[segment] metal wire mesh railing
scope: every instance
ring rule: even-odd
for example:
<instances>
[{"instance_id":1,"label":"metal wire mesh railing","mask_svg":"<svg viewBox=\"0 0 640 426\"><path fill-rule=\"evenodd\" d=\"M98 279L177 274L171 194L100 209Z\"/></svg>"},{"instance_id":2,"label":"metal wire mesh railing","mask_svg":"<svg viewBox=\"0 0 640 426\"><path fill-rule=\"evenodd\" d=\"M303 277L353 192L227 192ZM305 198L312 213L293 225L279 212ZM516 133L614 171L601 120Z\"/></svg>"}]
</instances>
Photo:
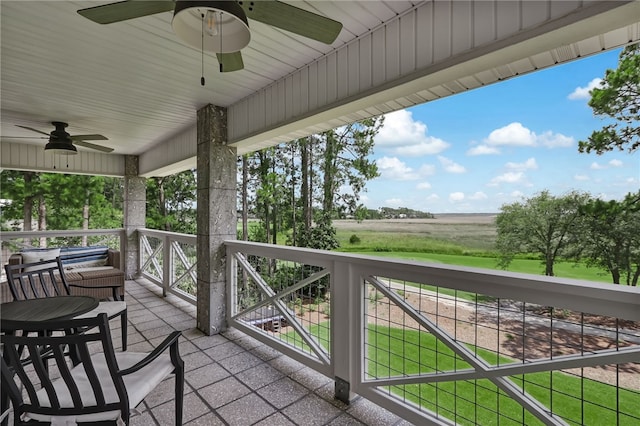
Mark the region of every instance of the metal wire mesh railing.
<instances>
[{"instance_id":1,"label":"metal wire mesh railing","mask_svg":"<svg viewBox=\"0 0 640 426\"><path fill-rule=\"evenodd\" d=\"M640 323L509 299L502 299L474 293L377 277L368 277L363 299L366 319L363 323L365 336L365 379L392 398L460 424L545 424L640 424ZM637 362L618 362L633 358Z\"/></svg>"},{"instance_id":2,"label":"metal wire mesh railing","mask_svg":"<svg viewBox=\"0 0 640 426\"><path fill-rule=\"evenodd\" d=\"M344 386L415 423L454 424L599 424L640 425L640 290L617 286L468 268L459 268L240 242L227 242L227 253L230 264L230 324L336 380L336 393Z\"/></svg>"}]
</instances>

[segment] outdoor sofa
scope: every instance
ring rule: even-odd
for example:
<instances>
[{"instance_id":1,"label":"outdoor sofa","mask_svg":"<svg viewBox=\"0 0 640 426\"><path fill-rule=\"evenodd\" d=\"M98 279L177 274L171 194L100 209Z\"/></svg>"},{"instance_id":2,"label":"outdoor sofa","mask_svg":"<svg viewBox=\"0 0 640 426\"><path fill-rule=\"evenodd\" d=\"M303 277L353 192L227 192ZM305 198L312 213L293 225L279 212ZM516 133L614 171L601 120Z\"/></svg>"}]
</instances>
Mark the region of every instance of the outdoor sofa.
<instances>
[{"instance_id":1,"label":"outdoor sofa","mask_svg":"<svg viewBox=\"0 0 640 426\"><path fill-rule=\"evenodd\" d=\"M44 260L55 260L59 255L64 266L66 279L69 284L78 284L89 288L83 289L71 286L71 294L76 295L85 295L95 297L99 299L107 299L112 297L112 288L90 288L94 286L102 286L118 284L118 295L120 300L124 300L124 284L125 280L124 271L120 269L120 252L105 246L90 246L88 247L70 247L39 249L24 249L17 253L13 253L9 259L9 264L23 264L37 262ZM0 302L4 303L13 300L7 285L1 285L0 290Z\"/></svg>"}]
</instances>

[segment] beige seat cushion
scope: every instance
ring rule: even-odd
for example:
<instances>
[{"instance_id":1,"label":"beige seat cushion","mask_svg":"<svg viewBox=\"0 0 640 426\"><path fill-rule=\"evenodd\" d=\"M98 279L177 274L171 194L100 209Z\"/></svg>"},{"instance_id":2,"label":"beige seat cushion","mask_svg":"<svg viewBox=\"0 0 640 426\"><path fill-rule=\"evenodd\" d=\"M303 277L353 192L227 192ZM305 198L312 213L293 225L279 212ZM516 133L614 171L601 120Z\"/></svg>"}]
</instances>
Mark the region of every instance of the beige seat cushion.
<instances>
[{"instance_id":1,"label":"beige seat cushion","mask_svg":"<svg viewBox=\"0 0 640 426\"><path fill-rule=\"evenodd\" d=\"M169 355L161 355L150 364L138 371L124 377L125 384L127 391L130 407L134 408L173 371L173 366ZM27 413L24 420L31 419L46 422L51 421L55 424L73 424L77 422L91 422L111 420L117 420L120 415L120 411L110 411L106 412L76 416L66 416L59 418L33 413ZM113 403L119 400L105 360L103 353L96 353L91 356L104 393L106 403ZM85 407L97 404L87 376L81 364L71 370L72 376L79 390ZM122 370L131 367L148 355L147 353L117 352L116 355L118 367ZM70 394L64 380L60 379L54 381L54 387L62 408L73 408ZM36 393L43 406L50 406L46 391L42 389Z\"/></svg>"}]
</instances>

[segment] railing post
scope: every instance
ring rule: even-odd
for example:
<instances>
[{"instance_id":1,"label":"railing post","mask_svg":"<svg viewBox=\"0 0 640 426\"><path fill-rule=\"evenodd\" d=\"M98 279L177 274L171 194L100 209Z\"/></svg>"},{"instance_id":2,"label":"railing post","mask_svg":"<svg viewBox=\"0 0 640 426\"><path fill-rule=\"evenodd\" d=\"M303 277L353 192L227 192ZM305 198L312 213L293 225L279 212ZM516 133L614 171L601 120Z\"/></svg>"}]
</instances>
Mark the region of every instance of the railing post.
<instances>
[{"instance_id":1,"label":"railing post","mask_svg":"<svg viewBox=\"0 0 640 426\"><path fill-rule=\"evenodd\" d=\"M173 269L171 251L172 249L170 236L166 235L163 239L163 273L162 286L163 296L166 297L168 293L172 283L173 273L172 274Z\"/></svg>"},{"instance_id":2,"label":"railing post","mask_svg":"<svg viewBox=\"0 0 640 426\"><path fill-rule=\"evenodd\" d=\"M238 289L237 274L238 264L232 248L225 246L226 258L226 266L227 288L227 308L226 313L227 317L226 319L229 323L230 318L237 313L237 306L238 300L237 293Z\"/></svg>"},{"instance_id":3,"label":"railing post","mask_svg":"<svg viewBox=\"0 0 640 426\"><path fill-rule=\"evenodd\" d=\"M332 336L331 341L332 346L331 355L334 366L335 392L335 398L348 404L353 397L352 386L358 382L357 371L360 335L358 328L359 321L357 317L359 312L358 283L350 264L346 262L334 262L331 278L331 301L330 312Z\"/></svg>"},{"instance_id":4,"label":"railing post","mask_svg":"<svg viewBox=\"0 0 640 426\"><path fill-rule=\"evenodd\" d=\"M120 258L120 263L119 268L124 271L126 268L125 262L129 260L125 255L124 249L125 250L127 238L126 233L123 229L119 233L119 252L121 253ZM136 270L137 271L136 276L140 276L140 260L139 262L140 257L138 255L138 260ZM138 240L140 238L138 232Z\"/></svg>"}]
</instances>

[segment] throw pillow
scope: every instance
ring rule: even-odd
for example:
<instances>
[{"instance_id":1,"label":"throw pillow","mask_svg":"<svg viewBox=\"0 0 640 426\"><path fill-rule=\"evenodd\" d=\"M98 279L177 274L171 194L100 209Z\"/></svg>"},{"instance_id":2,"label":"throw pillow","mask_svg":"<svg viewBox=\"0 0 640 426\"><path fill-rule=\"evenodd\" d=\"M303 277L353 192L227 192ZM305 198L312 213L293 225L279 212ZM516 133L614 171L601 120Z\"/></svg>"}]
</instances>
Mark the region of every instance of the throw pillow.
<instances>
[{"instance_id":1,"label":"throw pillow","mask_svg":"<svg viewBox=\"0 0 640 426\"><path fill-rule=\"evenodd\" d=\"M33 249L25 250L21 252L23 264L35 263L47 260L55 261L60 254L60 248L56 248L54 249ZM50 266L50 262L46 264L30 267L26 267L24 271L33 271L46 268Z\"/></svg>"}]
</instances>

